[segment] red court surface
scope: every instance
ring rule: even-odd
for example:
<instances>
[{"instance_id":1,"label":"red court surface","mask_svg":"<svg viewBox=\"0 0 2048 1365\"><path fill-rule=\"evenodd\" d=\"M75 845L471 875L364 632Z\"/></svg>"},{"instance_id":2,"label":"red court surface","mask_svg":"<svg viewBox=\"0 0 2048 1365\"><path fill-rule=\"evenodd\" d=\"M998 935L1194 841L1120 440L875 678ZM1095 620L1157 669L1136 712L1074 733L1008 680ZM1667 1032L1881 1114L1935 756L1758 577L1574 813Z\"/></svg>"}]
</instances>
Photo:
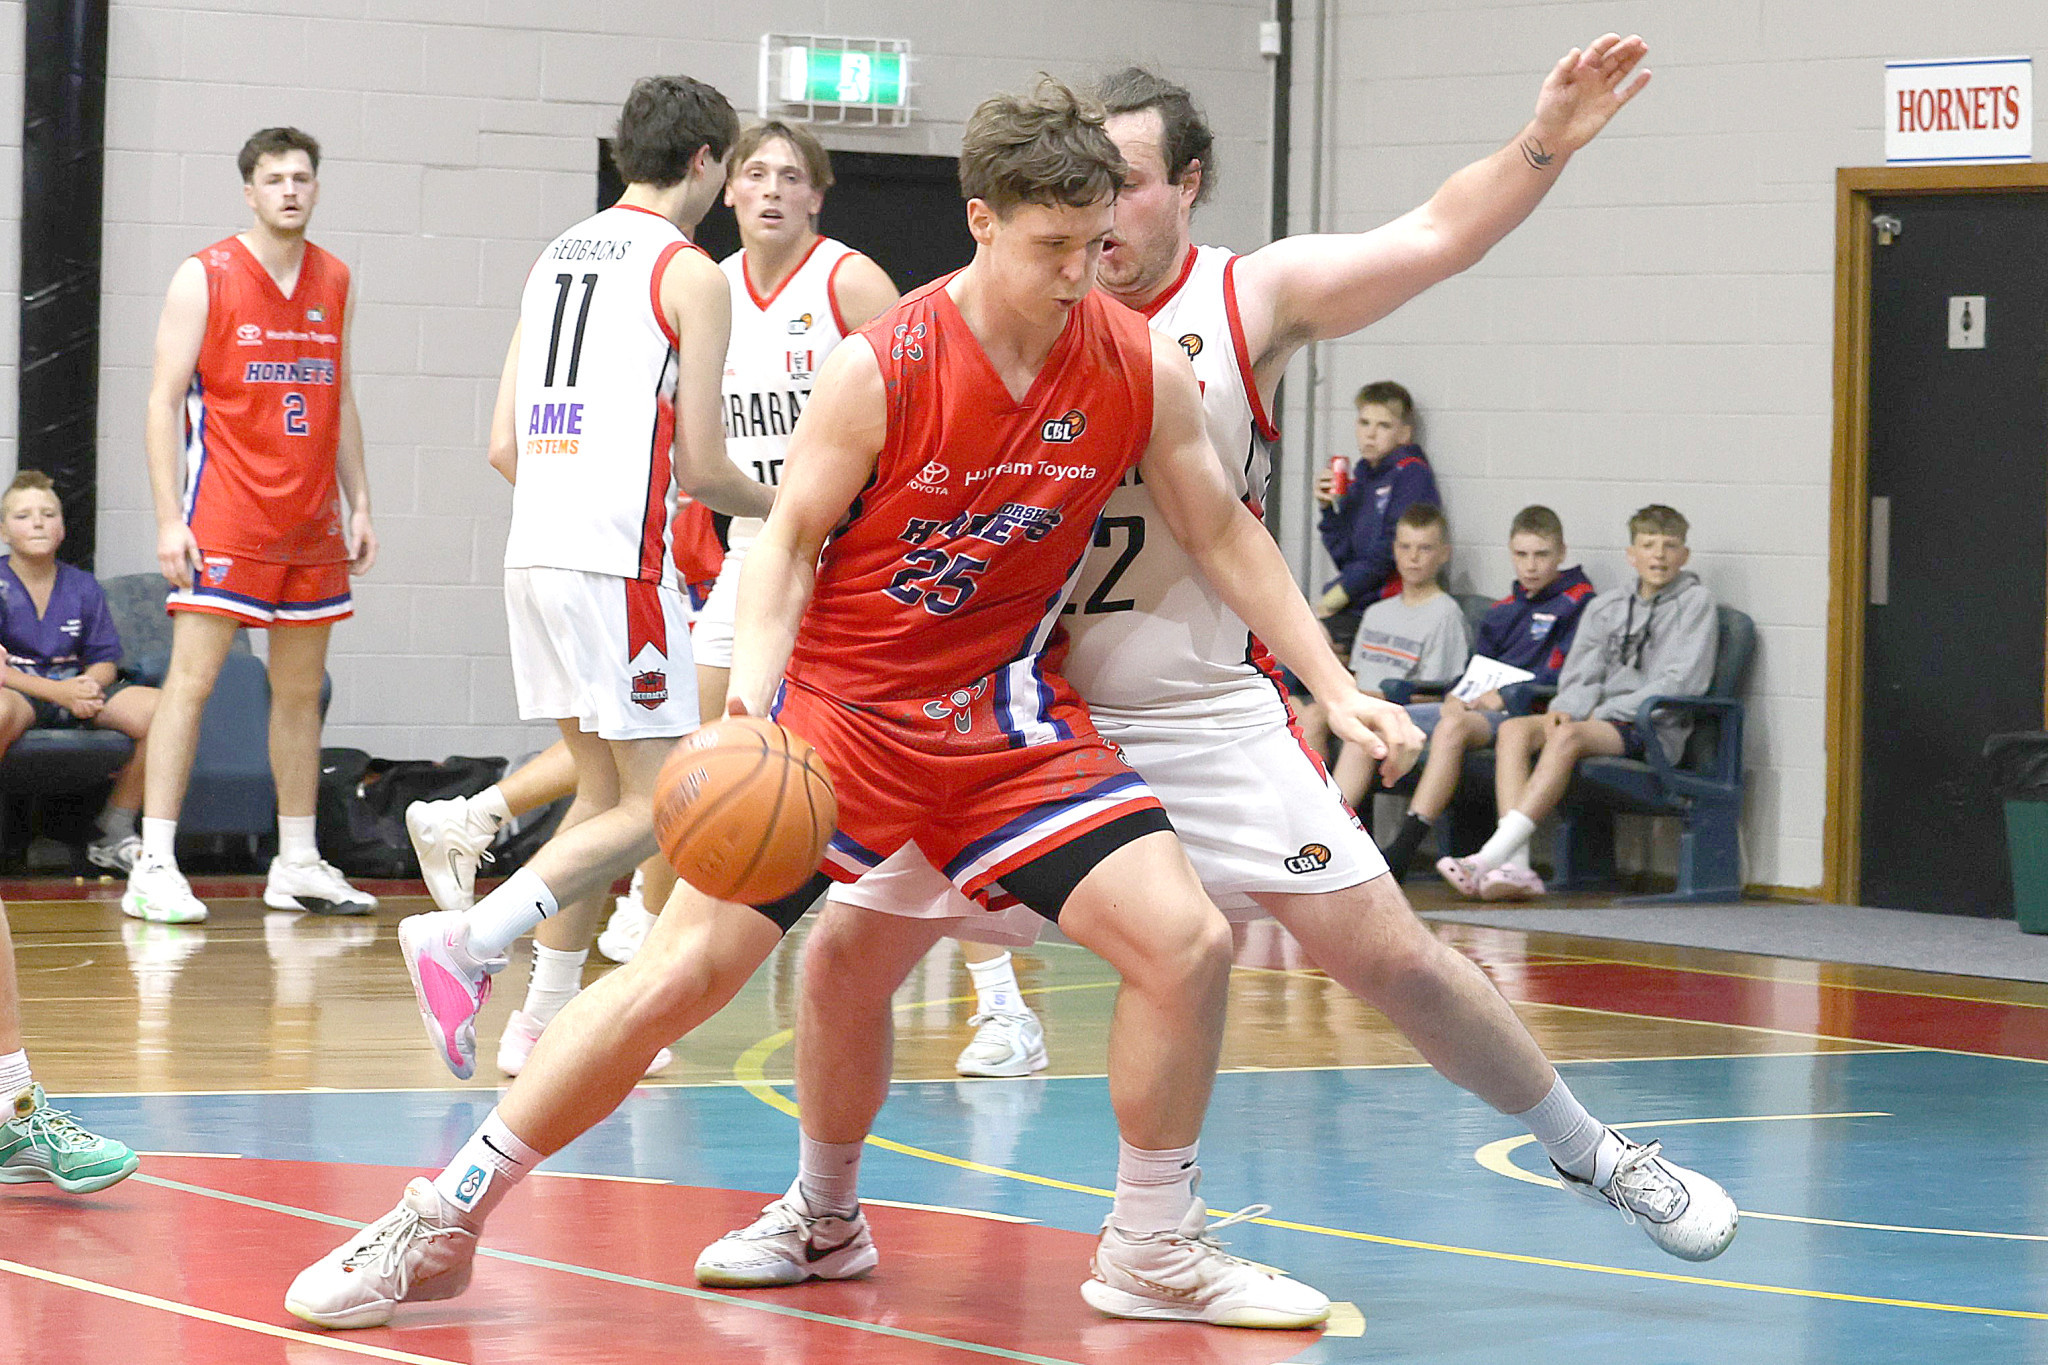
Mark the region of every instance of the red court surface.
<instances>
[{"instance_id":1,"label":"red court surface","mask_svg":"<svg viewBox=\"0 0 2048 1365\"><path fill-rule=\"evenodd\" d=\"M454 1302L402 1306L392 1327L325 1335L281 1310L279 1268L306 1265L388 1207L408 1173L391 1167L152 1156L140 1175L92 1199L93 1218L77 1218L80 1199L10 1192L0 1258L0 1358L51 1362L102 1358L110 1338L127 1342L122 1365L245 1365L374 1359L436 1362L733 1363L824 1359L848 1365L919 1365L994 1360L1103 1365L1269 1365L1299 1355L1316 1335L1105 1321L1074 1293L1094 1239L1076 1232L939 1211L869 1205L870 1220L892 1254L869 1280L742 1294L697 1289L691 1270L700 1247L756 1215L763 1195L643 1182L576 1178L536 1179L498 1214L469 1292Z\"/></svg>"}]
</instances>

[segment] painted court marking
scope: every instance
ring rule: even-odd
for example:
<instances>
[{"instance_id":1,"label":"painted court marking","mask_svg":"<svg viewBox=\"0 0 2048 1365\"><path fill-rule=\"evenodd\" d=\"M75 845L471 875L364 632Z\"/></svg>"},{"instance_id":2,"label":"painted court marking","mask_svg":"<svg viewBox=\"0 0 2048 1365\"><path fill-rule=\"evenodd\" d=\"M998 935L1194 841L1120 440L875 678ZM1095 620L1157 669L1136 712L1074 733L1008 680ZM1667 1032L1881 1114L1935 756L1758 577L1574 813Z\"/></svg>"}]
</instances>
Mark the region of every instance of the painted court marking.
<instances>
[{"instance_id":1,"label":"painted court marking","mask_svg":"<svg viewBox=\"0 0 2048 1365\"><path fill-rule=\"evenodd\" d=\"M1379 1245L1619 1277L1809 1299L1969 1315L2048 1321L2048 1312L1883 1297L1613 1266L1430 1242L1262 1216L1244 1220L1254 1224ZM1113 1191L1018 1170L984 1164L870 1134L865 1142L878 1148L948 1166L1052 1188L1113 1199ZM765 1075L765 1060L793 1041L793 1031L783 1030L748 1048L734 1064L734 1075L751 1096L792 1118L800 1116L795 1102L772 1088ZM1813 1038L1827 1036L1739 1025L1726 1026L1759 1032ZM909 1010L966 999L956 996L945 1000L896 1004L892 1009ZM1565 1006L1574 1011L1632 1017L1624 1012ZM1746 1121L1741 1117L1690 1120L1695 1123ZM1208 1210L1212 1217L1228 1216L1224 1211ZM1849 1117L1848 1115L1775 1117ZM1552 1183L1528 1176L1536 1183Z\"/></svg>"},{"instance_id":2,"label":"painted court marking","mask_svg":"<svg viewBox=\"0 0 2048 1365\"><path fill-rule=\"evenodd\" d=\"M1078 1365L1064 1358L1018 1351L893 1326L809 1311L691 1286L683 1286L525 1254L479 1246L477 1255L633 1288L637 1288L778 1316L1030 1365ZM393 1360L440 1365L450 1362L365 1346L325 1334L310 1334L217 1313L8 1262L0 1260L0 1269L81 1289L292 1340L302 1340ZM160 1177L138 1173L129 1179L176 1191L353 1230L362 1225L356 1221L307 1209Z\"/></svg>"},{"instance_id":3,"label":"painted court marking","mask_svg":"<svg viewBox=\"0 0 2048 1365\"><path fill-rule=\"evenodd\" d=\"M1742 1218L1849 1229L2023 1242L2048 1243L2048 1235L1886 1224L1781 1214L1741 1209ZM1531 1172L1512 1163L1512 1153L1538 1140L1527 1134L1487 1144L1476 1150L1474 1160L1489 1171L1526 1183L1561 1190L1558 1180ZM1728 1123L1754 1123L1890 1117L1895 1115L1881 1111L1677 1119L1612 1124L1615 1129L1653 1128Z\"/></svg>"}]
</instances>

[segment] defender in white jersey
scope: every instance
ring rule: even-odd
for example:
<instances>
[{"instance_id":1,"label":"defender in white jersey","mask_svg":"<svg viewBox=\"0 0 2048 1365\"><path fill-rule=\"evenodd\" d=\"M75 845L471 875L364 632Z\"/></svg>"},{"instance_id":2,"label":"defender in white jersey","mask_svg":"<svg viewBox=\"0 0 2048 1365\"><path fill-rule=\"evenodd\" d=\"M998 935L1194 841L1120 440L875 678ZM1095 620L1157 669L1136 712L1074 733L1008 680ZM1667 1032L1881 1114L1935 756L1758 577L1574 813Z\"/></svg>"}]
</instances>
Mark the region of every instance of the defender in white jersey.
<instances>
[{"instance_id":1,"label":"defender in white jersey","mask_svg":"<svg viewBox=\"0 0 2048 1365\"><path fill-rule=\"evenodd\" d=\"M728 515L765 515L773 491L745 476L725 455L717 401L728 331L725 277L686 237L723 186L725 157L739 131L737 118L718 91L686 77L642 79L623 109L612 153L627 187L617 204L568 229L544 249L528 277L493 421L491 461L515 486L505 562L511 657L522 718L555 720L576 766L576 797L558 832L525 866L471 908L412 917L400 923L400 941L430 1039L448 1067L465 1079L474 1070L474 1019L511 942L539 926L526 1008L514 1015L499 1065L516 1075L543 1029L580 988L583 964L611 881L655 852L650 793L671 741L698 725L686 606L671 559L669 538L677 483L698 500Z\"/></svg>"},{"instance_id":2,"label":"defender in white jersey","mask_svg":"<svg viewBox=\"0 0 2048 1365\"><path fill-rule=\"evenodd\" d=\"M803 127L771 121L747 127L735 145L724 200L735 212L742 248L719 263L730 288L732 325L722 382L722 414L728 454L740 468L771 488L778 485L789 438L819 368L838 342L895 302L899 293L880 266L845 244L819 235L815 226L832 179L829 156L813 134ZM727 551L711 595L698 613L692 637L701 713L707 720L723 713L731 656L737 584L747 549L763 526L759 518L735 518L727 530Z\"/></svg>"},{"instance_id":3,"label":"defender in white jersey","mask_svg":"<svg viewBox=\"0 0 2048 1365\"><path fill-rule=\"evenodd\" d=\"M1384 1013L1446 1077L1520 1120L1545 1144L1566 1188L1621 1209L1668 1252L1695 1261L1720 1254L1736 1232L1736 1207L1719 1185L1609 1131L1584 1110L1484 974L1423 927L1313 754L1301 745L1283 694L1249 631L1177 555L1141 483L1112 496L1067 621L1072 643L1061 669L1084 695L1100 732L1116 741L1166 806L1193 865L1226 915L1272 914L1325 972ZM1186 90L1135 68L1107 78L1100 92L1129 172L1097 283L1183 345L1202 383L1209 436L1243 496L1257 510L1269 468L1269 402L1287 362L1304 343L1352 333L1474 261L1534 209L1565 164L1644 84L1642 40L1608 35L1560 61L1543 86L1534 120L1500 152L1457 173L1423 207L1371 233L1284 239L1248 256L1191 245L1191 219L1212 161L1212 137ZM809 1089L797 1189L752 1227L727 1235L699 1257L699 1279L724 1285L789 1283L834 1272L816 1253L819 1234L866 1239L864 1220L806 1218L812 1188L850 1198L860 1144L845 1139L870 1130L889 1073L887 1015L864 1005L885 1000L930 943L965 919L1035 937L1022 911L984 912L965 901L910 848L853 886L835 888L806 945L797 1063L834 1083Z\"/></svg>"}]
</instances>

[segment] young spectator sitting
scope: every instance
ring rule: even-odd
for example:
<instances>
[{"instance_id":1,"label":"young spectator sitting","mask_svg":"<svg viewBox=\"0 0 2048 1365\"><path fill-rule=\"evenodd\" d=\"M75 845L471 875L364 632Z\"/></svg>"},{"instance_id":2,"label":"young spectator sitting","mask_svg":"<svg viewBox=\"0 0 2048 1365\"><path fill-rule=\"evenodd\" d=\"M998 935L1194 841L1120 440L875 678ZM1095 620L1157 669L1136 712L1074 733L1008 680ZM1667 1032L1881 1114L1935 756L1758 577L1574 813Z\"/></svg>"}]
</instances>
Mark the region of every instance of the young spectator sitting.
<instances>
[{"instance_id":1,"label":"young spectator sitting","mask_svg":"<svg viewBox=\"0 0 2048 1365\"><path fill-rule=\"evenodd\" d=\"M1478 630L1474 654L1530 673L1532 683L1554 686L1568 655L1581 612L1596 590L1580 568L1561 568L1567 552L1560 520L1550 508L1536 504L1520 510L1511 523L1509 545L1516 579L1510 594L1490 607ZM1461 776L1464 754L1470 749L1490 746L1507 713L1500 691L1491 690L1468 702L1455 697L1408 707L1411 717L1430 737L1430 747L1404 823L1385 851L1396 881L1404 879L1414 855L1433 824L1451 802Z\"/></svg>"},{"instance_id":2,"label":"young spectator sitting","mask_svg":"<svg viewBox=\"0 0 2048 1365\"><path fill-rule=\"evenodd\" d=\"M1378 696L1382 680L1450 679L1464 671L1470 652L1470 634L1460 606L1438 581L1450 555L1447 521L1440 507L1428 502L1411 504L1399 516L1393 534L1393 554L1400 584L1399 593L1374 602L1364 610L1350 656L1350 667L1361 689ZM1373 778L1372 761L1361 748L1346 742L1338 756L1335 778L1346 800L1357 808Z\"/></svg>"},{"instance_id":3,"label":"young spectator sitting","mask_svg":"<svg viewBox=\"0 0 2048 1365\"><path fill-rule=\"evenodd\" d=\"M1353 463L1348 490L1336 497L1332 473L1325 469L1317 479L1317 497L1322 506L1318 532L1339 574L1326 588L1318 605L1339 656L1347 657L1364 608L1395 589L1394 527L1406 508L1419 503L1443 505L1429 462L1413 438L1414 403L1408 391L1398 383L1382 381L1363 386L1356 394L1358 459Z\"/></svg>"},{"instance_id":4,"label":"young spectator sitting","mask_svg":"<svg viewBox=\"0 0 2048 1365\"><path fill-rule=\"evenodd\" d=\"M119 731L136 741L132 759L117 773L112 793L99 818L100 837L88 846L88 855L96 865L126 873L141 848L136 821L143 791L145 738L155 709L157 690L118 681L115 668L122 649L103 589L89 572L55 560L65 534L62 508L47 474L22 470L0 498L0 530L11 553L0 563L0 645L6 651L4 686L0 686L0 755L30 728L90 725Z\"/></svg>"},{"instance_id":5,"label":"young spectator sitting","mask_svg":"<svg viewBox=\"0 0 2048 1365\"><path fill-rule=\"evenodd\" d=\"M1658 743L1676 760L1690 731L1683 716L1653 715L1654 734L1643 734L1634 723L1641 701L1658 694L1696 695L1709 686L1716 660L1717 628L1715 602L1696 574L1683 571L1689 556L1686 519L1667 505L1649 505L1631 516L1627 560L1638 576L1635 592L1599 595L1584 611L1559 680L1559 690L1546 714L1506 719L1497 735L1496 792L1500 821L1485 845L1469 859L1445 856L1436 864L1440 875L1464 896L1493 900L1520 899L1543 894L1543 882L1528 865L1526 846L1537 824L1562 799L1580 758L1601 755L1642 758L1648 743Z\"/></svg>"}]
</instances>

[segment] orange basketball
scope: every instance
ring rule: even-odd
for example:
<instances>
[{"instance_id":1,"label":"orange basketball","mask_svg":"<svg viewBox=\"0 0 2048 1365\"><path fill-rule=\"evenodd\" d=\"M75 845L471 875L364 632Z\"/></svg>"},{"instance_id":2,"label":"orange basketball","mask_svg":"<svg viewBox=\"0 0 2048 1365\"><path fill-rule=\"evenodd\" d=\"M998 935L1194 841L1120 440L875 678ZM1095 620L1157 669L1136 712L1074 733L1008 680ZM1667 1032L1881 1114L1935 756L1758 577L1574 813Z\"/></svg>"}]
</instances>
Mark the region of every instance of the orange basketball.
<instances>
[{"instance_id":1,"label":"orange basketball","mask_svg":"<svg viewBox=\"0 0 2048 1365\"><path fill-rule=\"evenodd\" d=\"M836 799L823 762L805 740L770 720L730 716L700 728L677 742L658 775L653 798L654 825L662 852L679 876L701 892L719 899L757 905L780 899L798 890L817 871L837 821Z\"/></svg>"}]
</instances>

